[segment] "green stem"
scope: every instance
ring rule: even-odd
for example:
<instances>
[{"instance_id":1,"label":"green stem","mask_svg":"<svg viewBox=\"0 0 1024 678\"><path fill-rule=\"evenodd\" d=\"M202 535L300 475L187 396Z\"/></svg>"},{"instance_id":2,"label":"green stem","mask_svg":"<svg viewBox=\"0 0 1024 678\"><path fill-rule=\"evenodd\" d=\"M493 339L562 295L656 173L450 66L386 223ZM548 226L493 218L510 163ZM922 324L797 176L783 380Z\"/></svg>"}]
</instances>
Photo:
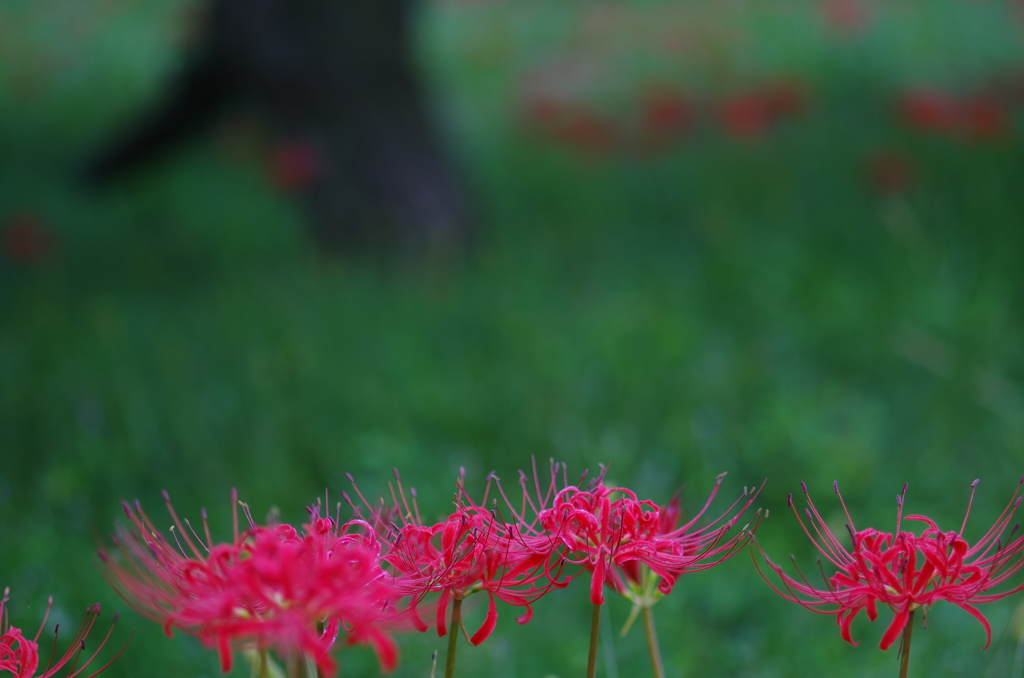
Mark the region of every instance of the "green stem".
<instances>
[{"instance_id":1,"label":"green stem","mask_svg":"<svg viewBox=\"0 0 1024 678\"><path fill-rule=\"evenodd\" d=\"M269 678L269 666L268 649L261 649L259 652L259 678Z\"/></svg>"},{"instance_id":2,"label":"green stem","mask_svg":"<svg viewBox=\"0 0 1024 678\"><path fill-rule=\"evenodd\" d=\"M445 678L453 678L454 674L457 640L461 627L461 611L462 599L455 596L452 605L451 622L449 632L449 636L448 651L446 661Z\"/></svg>"},{"instance_id":3,"label":"green stem","mask_svg":"<svg viewBox=\"0 0 1024 678\"><path fill-rule=\"evenodd\" d=\"M910 652L915 611L911 611L906 625L903 634L901 645L902 658L899 678L907 678Z\"/></svg>"},{"instance_id":4,"label":"green stem","mask_svg":"<svg viewBox=\"0 0 1024 678\"><path fill-rule=\"evenodd\" d=\"M287 674L288 678L303 678L303 655L299 652L294 652L288 657Z\"/></svg>"},{"instance_id":5,"label":"green stem","mask_svg":"<svg viewBox=\"0 0 1024 678\"><path fill-rule=\"evenodd\" d=\"M643 613L648 649L650 656L654 678L664 678L665 675L654 621L652 607L645 605L643 608Z\"/></svg>"},{"instance_id":6,"label":"green stem","mask_svg":"<svg viewBox=\"0 0 1024 678\"><path fill-rule=\"evenodd\" d=\"M322 637L325 629L325 624L322 620L316 623L317 635L318 637ZM318 678L324 678L324 673L319 664L316 664L315 671L311 671L312 675L314 675Z\"/></svg>"},{"instance_id":7,"label":"green stem","mask_svg":"<svg viewBox=\"0 0 1024 678\"><path fill-rule=\"evenodd\" d=\"M595 678L596 674L597 652L600 624L601 605L596 603L593 606L589 654L588 661L587 678Z\"/></svg>"}]
</instances>

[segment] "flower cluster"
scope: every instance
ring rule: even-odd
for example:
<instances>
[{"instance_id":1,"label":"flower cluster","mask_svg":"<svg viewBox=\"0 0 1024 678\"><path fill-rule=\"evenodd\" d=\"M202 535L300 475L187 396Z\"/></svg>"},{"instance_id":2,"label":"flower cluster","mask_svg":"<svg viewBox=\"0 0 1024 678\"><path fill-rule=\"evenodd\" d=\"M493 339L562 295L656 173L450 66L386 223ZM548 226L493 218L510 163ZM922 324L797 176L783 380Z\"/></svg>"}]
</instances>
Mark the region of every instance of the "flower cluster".
<instances>
[{"instance_id":1,"label":"flower cluster","mask_svg":"<svg viewBox=\"0 0 1024 678\"><path fill-rule=\"evenodd\" d=\"M32 639L25 638L20 628L9 625L6 605L9 600L9 589L5 589L0 600L0 672L10 672L14 678L51 678L66 669L65 678L73 678L84 674L87 668L98 656L109 639L117 619L116 614L109 630L97 647L82 663L78 664L85 650L85 641L100 614L100 604L94 604L87 607L84 619L64 654L59 657L52 653L44 668L39 672L40 657L38 643L53 603L51 596L39 628ZM87 678L92 678L105 670L124 652L123 648L102 666L88 674ZM54 631L54 650L56 646L58 626Z\"/></svg>"},{"instance_id":2,"label":"flower cluster","mask_svg":"<svg viewBox=\"0 0 1024 678\"><path fill-rule=\"evenodd\" d=\"M308 508L309 520L299 529L273 521L259 526L233 492L234 538L224 543L213 542L204 510L200 531L178 517L165 492L164 498L173 524L169 538L160 533L138 503L123 506L131 525L119 529L116 554L100 553L114 588L138 611L162 624L169 636L175 628L196 635L205 645L218 650L224 672L231 670L235 650L255 651L261 676L269 675L267 654L271 649L288 660L290 677L302 676L302 661L314 662L318 678L334 678L338 668L330 653L338 643L371 645L384 671L396 667L398 655L392 632L412 628L428 630L419 613L432 613L438 636L449 635L446 678L453 676L456 640L462 627L461 606L475 592L487 595L486 618L468 639L476 646L491 636L497 624L499 603L519 609L518 623L527 624L539 599L586 574L593 610L588 676L595 675L599 614L607 587L634 603L626 628L642 612L655 677L664 677L650 608L659 598L671 593L680 576L714 567L744 548L761 522L761 510L737 528L762 489L745 490L720 515L707 517L726 475L719 475L704 506L690 519L684 521L677 496L663 506L604 480L606 472L570 483L565 465L552 462L548 475L519 473L520 494L514 501L493 472L478 497L467 491L463 472L457 482L451 511L437 523L423 520L414 488L407 492L396 470L388 500L369 501L349 475L354 497L341 493L355 515L350 521L322 515L321 503ZM964 535L978 480L973 483L967 513L958 531L942 531L930 517L903 514L907 485L897 497L896 530L891 533L872 528L857 529L835 483L850 537L849 547L831 531L802 483L808 507L801 512L788 497L800 526L835 571L816 587L801 572L790 576L759 549L772 578L753 557L759 573L776 593L817 613L834 615L843 639L852 644L851 624L862 611L874 622L882 605L894 612L879 646L885 651L903 635L901 678L906 676L914 614L943 599L961 608L981 622L990 644L991 628L977 606L1024 590L1024 583L1002 587L1024 567L1024 539L1010 523L1023 500L1023 479L994 525L972 545ZM22 678L36 676L38 647L5 621L0 640L0 668ZM78 676L95 656L73 669L99 608L94 606L68 652L41 675L47 678L71 662L68 678ZM238 506L242 506L247 526L240 532ZM904 522L921 525L919 531L904 530Z\"/></svg>"},{"instance_id":3,"label":"flower cluster","mask_svg":"<svg viewBox=\"0 0 1024 678\"><path fill-rule=\"evenodd\" d=\"M123 505L130 526L121 528L114 540L118 553L100 552L111 584L138 612L161 623L169 636L175 628L195 635L207 646L218 650L224 672L232 670L234 650L255 650L265 668L267 650L273 650L294 665L304 657L314 661L321 676L335 676L338 668L330 653L337 641L371 644L384 670L395 667L398 653L390 632L409 627L426 630L418 611L432 608L439 637L461 627L461 601L477 592L488 597L487 615L469 641L478 645L492 634L498 619L498 602L521 609L519 624L530 621L533 605L551 590L563 588L584 571L591 574L591 599L600 604L605 584L623 594L646 565L664 595L670 591L680 575L705 569L733 555L752 535L749 525L731 530L757 495L747 492L722 515L705 527L697 527L723 482L720 476L705 507L680 528L678 499L664 509L624 488L605 486L603 473L593 481L569 484L564 465L552 462L549 476L543 484L534 465L532 484L525 473L520 474L521 499L512 502L495 474L490 475L479 500L467 493L464 476L458 480L452 513L434 524L422 520L413 489L407 494L396 471L389 501L369 502L352 480L356 502L343 492L356 517L349 521L322 516L320 504L309 508L309 522L300 530L286 524L258 525L233 492L234 530L230 542L214 543L204 510L200 530L178 517L165 491L164 497L173 525L169 537L158 531L138 502ZM239 530L239 504L249 525Z\"/></svg>"},{"instance_id":4,"label":"flower cluster","mask_svg":"<svg viewBox=\"0 0 1024 678\"><path fill-rule=\"evenodd\" d=\"M880 649L889 649L904 631L914 612L943 600L962 608L981 623L986 633L986 649L991 641L991 627L975 605L993 601L1023 590L1024 583L1000 592L988 593L1024 568L1024 535L1016 536L1016 528L1002 541L1012 518L1024 497L1020 497L1022 478L1010 502L992 527L972 546L963 536L978 481L974 481L966 515L959 531L942 531L934 521L922 515L902 515L907 484L897 498L896 533L889 533L870 528L857 530L835 483L834 490L843 507L852 543L848 550L830 530L802 485L809 506L804 511L807 523L802 520L790 494L789 503L806 534L836 571L821 588L812 585L802 574L794 579L765 556L766 563L782 582L782 589L765 579L778 594L815 612L835 615L844 640L855 645L850 633L851 622L863 609L872 622L877 618L879 605L888 606L895 615L882 637ZM904 520L923 524L920 533L901 529Z\"/></svg>"},{"instance_id":5,"label":"flower cluster","mask_svg":"<svg viewBox=\"0 0 1024 678\"><path fill-rule=\"evenodd\" d=\"M124 507L133 529L122 528L116 540L121 555L119 559L100 552L114 587L139 612L162 623L169 636L175 628L197 635L207 646L218 648L224 673L232 669L232 649L276 650L288 658L311 657L324 675L334 676L337 668L329 652L341 631L349 643L364 642L372 645L385 671L395 667L398 652L386 629L401 616L394 610L395 591L391 580L381 568L379 546L369 525L356 521L340 525L336 519L319 517L319 507L310 508L310 519L301 532L289 525L257 526L246 509L249 527L239 534L236 498L234 539L229 543L213 544L204 512L205 543L189 525L179 520L165 492L165 499L174 524L174 544L161 535L138 504Z\"/></svg>"},{"instance_id":6,"label":"flower cluster","mask_svg":"<svg viewBox=\"0 0 1024 678\"><path fill-rule=\"evenodd\" d=\"M439 592L436 627L439 635L446 634L446 614L450 600L460 600L476 592L486 592L489 599L487 618L469 640L477 645L489 636L497 621L496 600L525 609L517 621L524 624L532 618L532 604L551 590L567 586L578 574L589 572L592 603L603 604L605 584L620 594L628 595L628 584L638 582L640 565L646 566L660 578L658 586L663 595L670 592L679 575L704 570L730 557L744 546L753 532L749 523L733 533L733 528L758 495L746 491L720 517L698 528L725 476L719 476L708 501L692 520L678 528L679 510L675 499L663 509L651 500L641 500L628 488L605 486L604 473L587 483L585 474L575 486L568 483L565 465L552 462L547 480L542 484L534 464L532 485L526 473L520 473L521 500L512 502L493 473L480 501L474 500L465 489L464 478L459 480L454 512L434 525L423 524L413 498L411 506L397 476L391 504L372 504L356 489L362 506L353 505L356 511L368 510L381 539L391 545L384 560L394 568L396 587L418 600L430 592ZM488 497L493 489L503 500L488 509Z\"/></svg>"},{"instance_id":7,"label":"flower cluster","mask_svg":"<svg viewBox=\"0 0 1024 678\"><path fill-rule=\"evenodd\" d=\"M446 617L450 605L478 592L485 592L489 600L487 615L481 626L469 640L474 645L481 643L491 634L498 620L496 600L525 609L517 621L524 624L532 618L532 604L550 590L565 587L572 578L565 573L565 562L556 551L551 539L538 532L536 521L526 521L506 502L511 515L507 521L498 511L486 510L486 499L492 483L501 488L497 476L490 474L482 502L476 503L464 490L464 478L459 479L454 512L436 524L424 524L415 508L415 494L412 511L396 471L397 493L393 492L393 505L371 506L352 483L362 503L362 507L353 506L358 513L363 508L370 510L374 523L391 547L384 559L393 569L397 588L411 598L413 608L428 594L437 593L436 627L439 637L447 633ZM524 477L524 503L531 503ZM537 499L543 507L550 498L550 493ZM552 489L558 466L552 465Z\"/></svg>"}]
</instances>

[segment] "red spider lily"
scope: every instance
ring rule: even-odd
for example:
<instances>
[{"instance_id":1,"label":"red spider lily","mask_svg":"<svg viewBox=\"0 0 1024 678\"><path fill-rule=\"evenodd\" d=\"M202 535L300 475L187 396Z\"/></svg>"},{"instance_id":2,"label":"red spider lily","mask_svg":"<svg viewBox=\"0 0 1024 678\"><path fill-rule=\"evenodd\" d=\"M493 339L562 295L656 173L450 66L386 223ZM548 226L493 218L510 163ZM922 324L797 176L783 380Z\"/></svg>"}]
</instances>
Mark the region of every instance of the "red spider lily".
<instances>
[{"instance_id":1,"label":"red spider lily","mask_svg":"<svg viewBox=\"0 0 1024 678\"><path fill-rule=\"evenodd\" d=\"M436 612L436 626L439 637L447 634L446 617L451 601L464 599L473 593L486 592L489 600L487 614L482 625L470 638L471 644L478 645L493 633L497 620L497 600L526 609L516 621L525 625L532 617L532 604L553 588L565 586L569 580L561 580L561 560L552 556L551 549L537 549L530 541L532 527L519 521L509 523L472 501L463 489L464 480L460 477L456 512L434 525L423 525L415 501L415 492L410 506L396 470L396 487L392 486L393 503L390 509L371 507L352 482L364 506L373 514L372 523L387 534L384 540L391 545L383 560L394 568L394 583L400 594L409 596L413 610L429 593L439 593ZM492 474L487 485L498 479ZM358 515L361 509L352 504Z\"/></svg>"},{"instance_id":2,"label":"red spider lily","mask_svg":"<svg viewBox=\"0 0 1024 678\"><path fill-rule=\"evenodd\" d=\"M42 220L35 216L24 214L19 214L8 217L0 234L0 253L10 260L26 264L39 262L45 259L54 249L53 237Z\"/></svg>"},{"instance_id":3,"label":"red spider lily","mask_svg":"<svg viewBox=\"0 0 1024 678\"><path fill-rule=\"evenodd\" d=\"M303 653L313 658L324 675L334 676L337 668L329 652L342 631L347 643L370 643L385 671L397 664L397 649L383 626L397 618L392 602L396 596L391 582L380 566L380 551L369 525L357 521L339 527L336 521L321 517L315 506L302 535L289 525L256 526L246 510L250 528L239 535L237 509L234 515L234 539L231 543L213 544L203 511L204 544L188 522L180 522L165 492L165 499L175 527L173 545L159 533L138 504L123 507L134 529L122 528L116 541L123 559L114 559L101 552L112 586L140 613L163 624L168 636L176 628L198 636L206 646L218 648L223 672L231 671L233 647L274 648L288 657Z\"/></svg>"},{"instance_id":4,"label":"red spider lily","mask_svg":"<svg viewBox=\"0 0 1024 678\"><path fill-rule=\"evenodd\" d=\"M693 105L687 98L680 94L666 89L655 89L644 96L641 103L642 113L642 122L644 129L656 136L674 135L684 131L692 124L694 114Z\"/></svg>"},{"instance_id":5,"label":"red spider lily","mask_svg":"<svg viewBox=\"0 0 1024 678\"><path fill-rule=\"evenodd\" d=\"M926 89L910 92L902 96L898 104L899 115L906 125L914 129L923 131L944 132L955 130L959 123L960 113L958 104L952 96L939 90Z\"/></svg>"},{"instance_id":6,"label":"red spider lily","mask_svg":"<svg viewBox=\"0 0 1024 678\"><path fill-rule=\"evenodd\" d=\"M910 158L903 152L893 149L887 149L876 152L867 159L865 170L868 182L873 189L882 195L893 195L906 192L914 183L916 176L915 168Z\"/></svg>"},{"instance_id":7,"label":"red spider lily","mask_svg":"<svg viewBox=\"0 0 1024 678\"><path fill-rule=\"evenodd\" d=\"M64 654L56 659L56 647L59 624L54 631L54 649L42 673L37 673L39 666L38 642L53 604L51 596L38 631L32 640L23 637L21 629L9 625L5 606L9 599L9 587L0 599L0 672L10 672L14 678L51 678L67 667L64 678L74 678L83 674L87 668L96 658L109 639L117 620L116 613L109 630L96 649L81 665L77 665L85 649L85 641L100 613L100 604L87 606L85 617ZM91 678L103 672L123 653L127 643L113 657L97 670L90 673L87 678Z\"/></svg>"},{"instance_id":8,"label":"red spider lily","mask_svg":"<svg viewBox=\"0 0 1024 678\"><path fill-rule=\"evenodd\" d=\"M620 135L614 124L583 103L560 101L548 98L540 98L529 103L525 111L526 122L543 136L564 146L581 151L599 153L609 152L619 145Z\"/></svg>"},{"instance_id":9,"label":"red spider lily","mask_svg":"<svg viewBox=\"0 0 1024 678\"><path fill-rule=\"evenodd\" d=\"M836 32L849 36L857 35L863 32L867 26L870 18L867 9L860 0L828 0L823 4L824 19L827 25Z\"/></svg>"},{"instance_id":10,"label":"red spider lily","mask_svg":"<svg viewBox=\"0 0 1024 678\"><path fill-rule=\"evenodd\" d=\"M878 603L886 605L894 612L894 618L883 635L879 648L887 650L904 630L913 612L942 599L960 607L977 619L985 629L987 640L984 649L991 643L991 628L975 605L1000 599L1024 589L1024 583L999 593L986 593L1005 582L1024 567L1024 536L1016 536L1017 526L1013 527L1004 544L1003 536L1023 498L1018 496L1024 483L1023 477L1010 502L992 527L972 546L964 539L963 534L978 481L974 481L966 515L959 531L942 532L934 521L922 515L902 515L907 484L897 499L897 527L895 535L870 528L861 530L855 528L835 482L834 490L844 508L853 545L849 551L828 528L802 485L809 506L805 511L810 528L801 518L790 495L789 502L805 532L822 554L837 570L824 589L813 587L801 573L796 579L788 575L761 552L768 566L783 582L782 590L767 579L759 565L758 570L776 593L817 613L835 614L843 639L855 646L849 631L853 619L864 609L871 621L876 620ZM925 524L921 534L901 530L903 519Z\"/></svg>"},{"instance_id":11,"label":"red spider lily","mask_svg":"<svg viewBox=\"0 0 1024 678\"><path fill-rule=\"evenodd\" d=\"M726 99L720 106L719 119L724 128L733 138L744 141L753 141L763 138L782 120L800 115L807 109L808 103L804 88L797 82L783 80L755 89L737 93Z\"/></svg>"},{"instance_id":12,"label":"red spider lily","mask_svg":"<svg viewBox=\"0 0 1024 678\"><path fill-rule=\"evenodd\" d=\"M658 505L648 500L638 500L633 492L625 488L606 488L601 475L586 492L574 486L566 487L555 496L552 507L543 511L540 518L546 529L563 547L566 561L579 564L591 573L591 599L594 604L604 604L603 589L607 580L618 592L625 588L615 568L625 568L632 573L633 563L645 565L662 578L657 588L664 594L670 593L679 575L707 569L729 558L744 546L754 531L747 525L729 539L726 535L754 501L758 492L745 493L718 518L704 527L696 528L717 493L725 474L719 476L707 503L696 516L682 527L674 528L674 515L663 521ZM746 500L736 515L728 516L745 496Z\"/></svg>"},{"instance_id":13,"label":"red spider lily","mask_svg":"<svg viewBox=\"0 0 1024 678\"><path fill-rule=\"evenodd\" d=\"M935 90L923 90L906 94L901 100L899 106L901 117L908 126L920 130L958 135L974 142L996 141L1007 138L1012 132L1012 119L1009 104L1004 97L982 92L966 98L960 98Z\"/></svg>"},{"instance_id":14,"label":"red spider lily","mask_svg":"<svg viewBox=\"0 0 1024 678\"><path fill-rule=\"evenodd\" d=\"M610 152L618 143L618 132L611 122L581 104L568 110L550 131L555 140L571 148L582 151L598 153Z\"/></svg>"},{"instance_id":15,"label":"red spider lily","mask_svg":"<svg viewBox=\"0 0 1024 678\"><path fill-rule=\"evenodd\" d=\"M745 141L757 140L763 138L775 123L776 116L770 101L761 96L758 92L736 94L722 104L720 112L720 120L726 131L734 138Z\"/></svg>"},{"instance_id":16,"label":"red spider lily","mask_svg":"<svg viewBox=\"0 0 1024 678\"><path fill-rule=\"evenodd\" d=\"M682 138L694 124L696 116L694 103L680 93L675 92L668 88L659 87L647 92L642 98L640 104L640 120L638 150L645 152L662 151Z\"/></svg>"},{"instance_id":17,"label":"red spider lily","mask_svg":"<svg viewBox=\"0 0 1024 678\"><path fill-rule=\"evenodd\" d=\"M1012 118L1008 106L994 96L978 95L962 103L960 118L960 127L968 138L975 141L993 141L1010 137L1012 130Z\"/></svg>"},{"instance_id":18,"label":"red spider lily","mask_svg":"<svg viewBox=\"0 0 1024 678\"><path fill-rule=\"evenodd\" d=\"M280 143L272 149L270 162L271 176L272 183L280 190L286 192L294 192L309 188L323 173L323 160L316 147L310 142L299 140L289 140Z\"/></svg>"}]
</instances>

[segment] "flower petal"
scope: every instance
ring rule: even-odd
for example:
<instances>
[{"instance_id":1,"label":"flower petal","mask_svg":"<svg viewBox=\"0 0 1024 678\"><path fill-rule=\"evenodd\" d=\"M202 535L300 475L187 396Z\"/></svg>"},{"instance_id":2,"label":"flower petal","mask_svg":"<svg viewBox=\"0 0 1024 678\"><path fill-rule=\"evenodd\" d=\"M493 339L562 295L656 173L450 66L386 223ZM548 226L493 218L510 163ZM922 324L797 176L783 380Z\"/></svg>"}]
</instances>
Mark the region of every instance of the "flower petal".
<instances>
[{"instance_id":1,"label":"flower petal","mask_svg":"<svg viewBox=\"0 0 1024 678\"><path fill-rule=\"evenodd\" d=\"M497 613L495 599L493 595L489 594L489 603L487 615L481 627L470 639L470 643L475 646L486 640L493 631L496 625L498 615Z\"/></svg>"},{"instance_id":2,"label":"flower petal","mask_svg":"<svg viewBox=\"0 0 1024 678\"><path fill-rule=\"evenodd\" d=\"M883 636L879 646L883 650L888 650L891 646L901 634L906 626L910 615L909 608L905 608L896 613L893 620Z\"/></svg>"}]
</instances>

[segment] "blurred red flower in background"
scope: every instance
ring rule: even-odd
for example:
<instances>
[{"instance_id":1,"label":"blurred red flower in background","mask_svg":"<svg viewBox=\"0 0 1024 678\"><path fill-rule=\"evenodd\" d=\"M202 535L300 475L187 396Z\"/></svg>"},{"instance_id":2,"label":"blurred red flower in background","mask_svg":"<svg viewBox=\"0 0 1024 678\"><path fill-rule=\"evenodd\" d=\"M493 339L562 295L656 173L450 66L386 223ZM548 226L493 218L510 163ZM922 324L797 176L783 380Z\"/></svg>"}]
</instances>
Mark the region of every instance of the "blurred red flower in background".
<instances>
[{"instance_id":1,"label":"blurred red flower in background","mask_svg":"<svg viewBox=\"0 0 1024 678\"><path fill-rule=\"evenodd\" d=\"M900 97L897 107L899 117L908 126L915 130L956 135L971 141L995 141L1009 137L1012 132L1012 120L1008 98L992 92L982 92L969 97L956 97L951 94L934 89L924 89L909 92Z\"/></svg>"},{"instance_id":2,"label":"blurred red flower in background","mask_svg":"<svg viewBox=\"0 0 1024 678\"><path fill-rule=\"evenodd\" d=\"M911 187L916 178L916 172L911 160L906 154L898 150L889 149L879 151L869 156L866 162L866 174L869 185L878 193L890 195L904 192Z\"/></svg>"},{"instance_id":3,"label":"blurred red flower in background","mask_svg":"<svg viewBox=\"0 0 1024 678\"><path fill-rule=\"evenodd\" d=\"M323 160L314 145L308 141L291 140L278 143L271 151L270 166L272 183L280 190L287 192L295 192L309 187L323 172Z\"/></svg>"},{"instance_id":4,"label":"blurred red flower in background","mask_svg":"<svg viewBox=\"0 0 1024 678\"><path fill-rule=\"evenodd\" d=\"M661 150L676 141L692 126L695 116L695 105L682 94L666 88L655 88L643 95L640 104L640 146L642 150Z\"/></svg>"},{"instance_id":5,"label":"blurred red flower in background","mask_svg":"<svg viewBox=\"0 0 1024 678\"><path fill-rule=\"evenodd\" d=\"M906 93L899 98L898 105L898 113L905 124L914 129L926 131L934 131L941 132L955 130L959 120L959 108L956 101L947 93L933 89L923 89Z\"/></svg>"},{"instance_id":6,"label":"blurred red flower in background","mask_svg":"<svg viewBox=\"0 0 1024 678\"><path fill-rule=\"evenodd\" d=\"M827 0L822 6L824 20L827 26L839 33L850 36L860 33L865 30L869 22L869 13L862 0Z\"/></svg>"},{"instance_id":7,"label":"blurred red flower in background","mask_svg":"<svg viewBox=\"0 0 1024 678\"><path fill-rule=\"evenodd\" d=\"M0 236L0 251L6 259L22 263L33 263L41 261L47 257L53 250L53 237L41 218L27 214L15 214L7 216Z\"/></svg>"}]
</instances>

